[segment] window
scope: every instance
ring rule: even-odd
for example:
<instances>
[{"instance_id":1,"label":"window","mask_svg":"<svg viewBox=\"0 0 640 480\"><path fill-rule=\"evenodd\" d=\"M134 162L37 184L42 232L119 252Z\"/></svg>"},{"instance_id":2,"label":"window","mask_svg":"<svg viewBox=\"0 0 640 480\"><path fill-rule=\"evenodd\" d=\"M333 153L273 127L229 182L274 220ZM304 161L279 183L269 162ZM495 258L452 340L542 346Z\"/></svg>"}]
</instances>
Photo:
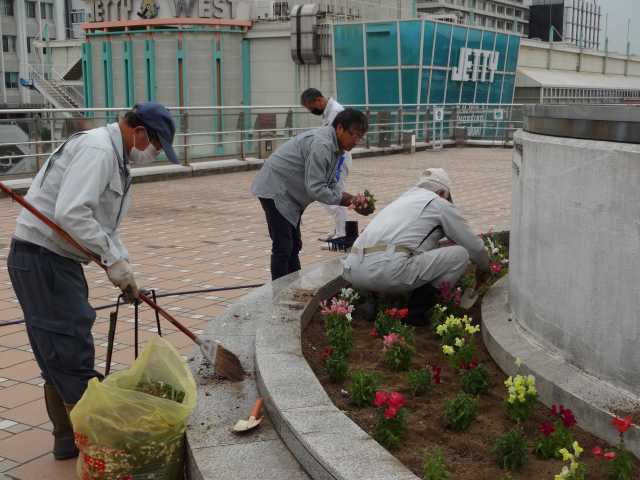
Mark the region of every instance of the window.
<instances>
[{"instance_id":1,"label":"window","mask_svg":"<svg viewBox=\"0 0 640 480\"><path fill-rule=\"evenodd\" d=\"M517 26L517 30L519 33L523 33L523 26L522 24L518 24Z\"/></svg>"},{"instance_id":2,"label":"window","mask_svg":"<svg viewBox=\"0 0 640 480\"><path fill-rule=\"evenodd\" d=\"M41 2L41 18L44 19L48 19L53 20L53 5L54 4L50 3Z\"/></svg>"},{"instance_id":3,"label":"window","mask_svg":"<svg viewBox=\"0 0 640 480\"><path fill-rule=\"evenodd\" d=\"M26 11L27 17L32 18L36 18L36 2L27 0L25 3L26 7Z\"/></svg>"},{"instance_id":4,"label":"window","mask_svg":"<svg viewBox=\"0 0 640 480\"><path fill-rule=\"evenodd\" d=\"M0 0L0 16L13 16L14 14L13 4L13 0Z\"/></svg>"},{"instance_id":5,"label":"window","mask_svg":"<svg viewBox=\"0 0 640 480\"><path fill-rule=\"evenodd\" d=\"M506 10L506 14L510 16L514 15L513 14L513 9L511 8L507 8Z\"/></svg>"},{"instance_id":6,"label":"window","mask_svg":"<svg viewBox=\"0 0 640 480\"><path fill-rule=\"evenodd\" d=\"M522 18L522 11L517 9L515 11L515 17L520 18Z\"/></svg>"},{"instance_id":7,"label":"window","mask_svg":"<svg viewBox=\"0 0 640 480\"><path fill-rule=\"evenodd\" d=\"M27 53L32 53L32 43L34 39L34 37L27 37Z\"/></svg>"},{"instance_id":8,"label":"window","mask_svg":"<svg viewBox=\"0 0 640 480\"><path fill-rule=\"evenodd\" d=\"M72 10L71 17L71 23L74 24L80 24L85 22L85 11L83 10Z\"/></svg>"},{"instance_id":9,"label":"window","mask_svg":"<svg viewBox=\"0 0 640 480\"><path fill-rule=\"evenodd\" d=\"M13 35L3 35L2 38L2 44L3 52L11 53L15 53L16 51L16 39L17 37Z\"/></svg>"},{"instance_id":10,"label":"window","mask_svg":"<svg viewBox=\"0 0 640 480\"><path fill-rule=\"evenodd\" d=\"M47 5L46 3L47 10L47 14L49 19L52 20L54 19L54 4L50 3L48 3Z\"/></svg>"},{"instance_id":11,"label":"window","mask_svg":"<svg viewBox=\"0 0 640 480\"><path fill-rule=\"evenodd\" d=\"M497 13L502 14L504 14L504 7L502 6L498 6L497 9Z\"/></svg>"},{"instance_id":12,"label":"window","mask_svg":"<svg viewBox=\"0 0 640 480\"><path fill-rule=\"evenodd\" d=\"M5 87L8 88L18 89L19 73L17 72L5 72Z\"/></svg>"},{"instance_id":13,"label":"window","mask_svg":"<svg viewBox=\"0 0 640 480\"><path fill-rule=\"evenodd\" d=\"M500 20L498 20L497 23L497 28L500 29L504 29L504 21Z\"/></svg>"}]
</instances>

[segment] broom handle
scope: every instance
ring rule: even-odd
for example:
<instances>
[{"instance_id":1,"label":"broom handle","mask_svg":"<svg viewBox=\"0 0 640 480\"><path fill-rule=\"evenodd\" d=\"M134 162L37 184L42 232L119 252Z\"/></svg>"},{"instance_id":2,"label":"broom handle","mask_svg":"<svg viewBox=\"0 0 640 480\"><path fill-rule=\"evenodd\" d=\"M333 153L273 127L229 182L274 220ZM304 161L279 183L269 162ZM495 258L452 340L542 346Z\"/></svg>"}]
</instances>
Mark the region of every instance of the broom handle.
<instances>
[{"instance_id":1,"label":"broom handle","mask_svg":"<svg viewBox=\"0 0 640 480\"><path fill-rule=\"evenodd\" d=\"M80 251L105 270L107 272L107 267L103 264L98 256L80 244L63 229L53 221L46 216L35 207L22 196L17 194L11 189L0 182L0 189L35 216L74 247ZM147 304L196 343L200 343L198 337L175 319L167 312L156 304L144 294L139 291L138 298Z\"/></svg>"}]
</instances>

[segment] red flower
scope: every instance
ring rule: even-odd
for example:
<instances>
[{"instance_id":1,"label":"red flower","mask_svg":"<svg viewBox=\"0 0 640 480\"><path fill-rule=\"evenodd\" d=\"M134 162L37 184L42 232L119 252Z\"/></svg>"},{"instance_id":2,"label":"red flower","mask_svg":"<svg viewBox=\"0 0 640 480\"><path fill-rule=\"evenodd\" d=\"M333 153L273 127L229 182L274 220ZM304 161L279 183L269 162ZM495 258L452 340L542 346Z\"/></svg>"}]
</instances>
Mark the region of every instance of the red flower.
<instances>
[{"instance_id":1,"label":"red flower","mask_svg":"<svg viewBox=\"0 0 640 480\"><path fill-rule=\"evenodd\" d=\"M390 407L398 409L402 407L406 403L403 395L397 392L392 392L389 396L388 400L388 404Z\"/></svg>"},{"instance_id":2,"label":"red flower","mask_svg":"<svg viewBox=\"0 0 640 480\"><path fill-rule=\"evenodd\" d=\"M432 368L432 378L435 384L440 384L441 382L441 367L435 366L433 367Z\"/></svg>"},{"instance_id":3,"label":"red flower","mask_svg":"<svg viewBox=\"0 0 640 480\"><path fill-rule=\"evenodd\" d=\"M557 416L558 414L558 408L556 404L553 404L551 408L551 415L553 416ZM562 406L561 407L562 409Z\"/></svg>"},{"instance_id":4,"label":"red flower","mask_svg":"<svg viewBox=\"0 0 640 480\"><path fill-rule=\"evenodd\" d=\"M375 407L380 407L384 406L387 402L389 398L389 396L388 392L384 391L380 391L376 392L375 398L373 403Z\"/></svg>"},{"instance_id":5,"label":"red flower","mask_svg":"<svg viewBox=\"0 0 640 480\"><path fill-rule=\"evenodd\" d=\"M608 460L614 460L616 457L616 453L612 451L610 452L608 452L604 453L603 457Z\"/></svg>"},{"instance_id":6,"label":"red flower","mask_svg":"<svg viewBox=\"0 0 640 480\"><path fill-rule=\"evenodd\" d=\"M407 317L409 312L408 308L402 308L397 311L397 316L399 319L403 319Z\"/></svg>"},{"instance_id":7,"label":"red flower","mask_svg":"<svg viewBox=\"0 0 640 480\"><path fill-rule=\"evenodd\" d=\"M494 261L492 262L490 262L489 267L490 271L495 274L499 274L500 273L502 269L502 264L501 266L500 262Z\"/></svg>"},{"instance_id":8,"label":"red flower","mask_svg":"<svg viewBox=\"0 0 640 480\"><path fill-rule=\"evenodd\" d=\"M321 358L324 360L327 360L331 355L333 351L332 347L331 346L327 346L323 351L321 354Z\"/></svg>"},{"instance_id":9,"label":"red flower","mask_svg":"<svg viewBox=\"0 0 640 480\"><path fill-rule=\"evenodd\" d=\"M620 434L624 434L632 424L632 416L628 416L623 419L617 418L617 417L612 420L612 423L617 429Z\"/></svg>"},{"instance_id":10,"label":"red flower","mask_svg":"<svg viewBox=\"0 0 640 480\"><path fill-rule=\"evenodd\" d=\"M376 338L379 336L377 330L374 328L373 328L370 333L370 336Z\"/></svg>"},{"instance_id":11,"label":"red flower","mask_svg":"<svg viewBox=\"0 0 640 480\"><path fill-rule=\"evenodd\" d=\"M469 363L461 362L460 367L461 369L466 370L472 370L478 367L478 363L477 359L472 359Z\"/></svg>"},{"instance_id":12,"label":"red flower","mask_svg":"<svg viewBox=\"0 0 640 480\"><path fill-rule=\"evenodd\" d=\"M603 455L603 451L601 447L597 446L592 449L592 453L597 457L599 457Z\"/></svg>"},{"instance_id":13,"label":"red flower","mask_svg":"<svg viewBox=\"0 0 640 480\"><path fill-rule=\"evenodd\" d=\"M562 422L566 428L569 428L573 426L578 422L570 409L563 409L561 413Z\"/></svg>"},{"instance_id":14,"label":"red flower","mask_svg":"<svg viewBox=\"0 0 640 480\"><path fill-rule=\"evenodd\" d=\"M398 309L396 308L390 308L392 309L387 309L385 312L386 315L390 316L395 318L397 314Z\"/></svg>"},{"instance_id":15,"label":"red flower","mask_svg":"<svg viewBox=\"0 0 640 480\"><path fill-rule=\"evenodd\" d=\"M551 435L555 430L553 423L552 423L548 421L544 421L540 426L539 429L544 436L547 437Z\"/></svg>"},{"instance_id":16,"label":"red flower","mask_svg":"<svg viewBox=\"0 0 640 480\"><path fill-rule=\"evenodd\" d=\"M395 417L398 412L399 408L392 406L390 406L385 410L384 415L385 419L390 419Z\"/></svg>"}]
</instances>

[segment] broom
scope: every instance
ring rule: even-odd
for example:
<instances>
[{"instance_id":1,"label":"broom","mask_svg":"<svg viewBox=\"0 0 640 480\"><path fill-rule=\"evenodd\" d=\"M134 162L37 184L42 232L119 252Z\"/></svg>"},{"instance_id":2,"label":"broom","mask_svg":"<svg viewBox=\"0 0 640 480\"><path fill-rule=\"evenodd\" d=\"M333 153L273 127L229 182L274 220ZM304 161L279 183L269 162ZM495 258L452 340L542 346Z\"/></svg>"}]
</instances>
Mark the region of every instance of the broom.
<instances>
[{"instance_id":1,"label":"broom","mask_svg":"<svg viewBox=\"0 0 640 480\"><path fill-rule=\"evenodd\" d=\"M197 344L200 348L204 358L213 364L215 373L219 376L232 381L242 381L246 374L237 356L228 350L219 342L203 338L195 334L183 325L167 312L156 304L144 293L139 292L137 298L147 304ZM106 271L107 267L103 264L98 256L81 245L62 228L46 216L21 196L0 182L0 189L44 223L56 233Z\"/></svg>"}]
</instances>

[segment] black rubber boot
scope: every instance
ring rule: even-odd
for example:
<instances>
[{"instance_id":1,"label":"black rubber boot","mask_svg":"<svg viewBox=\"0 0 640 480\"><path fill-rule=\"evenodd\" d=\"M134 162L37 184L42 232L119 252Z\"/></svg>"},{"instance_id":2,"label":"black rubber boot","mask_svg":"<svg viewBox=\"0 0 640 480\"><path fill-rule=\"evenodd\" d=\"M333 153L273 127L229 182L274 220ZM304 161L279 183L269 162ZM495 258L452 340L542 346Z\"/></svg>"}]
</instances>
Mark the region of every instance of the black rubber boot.
<instances>
[{"instance_id":1,"label":"black rubber boot","mask_svg":"<svg viewBox=\"0 0 640 480\"><path fill-rule=\"evenodd\" d=\"M418 327L423 327L428 325L427 312L437 303L439 292L436 288L429 284L427 284L412 291L409 297L408 306L409 311L408 316L405 321L407 324Z\"/></svg>"},{"instance_id":2,"label":"black rubber boot","mask_svg":"<svg viewBox=\"0 0 640 480\"><path fill-rule=\"evenodd\" d=\"M73 429L68 413L73 406L66 406L53 384L44 384L45 401L47 412L53 426L54 445L53 450L53 455L56 460L61 460L70 459L78 456L79 452L75 445Z\"/></svg>"}]
</instances>

